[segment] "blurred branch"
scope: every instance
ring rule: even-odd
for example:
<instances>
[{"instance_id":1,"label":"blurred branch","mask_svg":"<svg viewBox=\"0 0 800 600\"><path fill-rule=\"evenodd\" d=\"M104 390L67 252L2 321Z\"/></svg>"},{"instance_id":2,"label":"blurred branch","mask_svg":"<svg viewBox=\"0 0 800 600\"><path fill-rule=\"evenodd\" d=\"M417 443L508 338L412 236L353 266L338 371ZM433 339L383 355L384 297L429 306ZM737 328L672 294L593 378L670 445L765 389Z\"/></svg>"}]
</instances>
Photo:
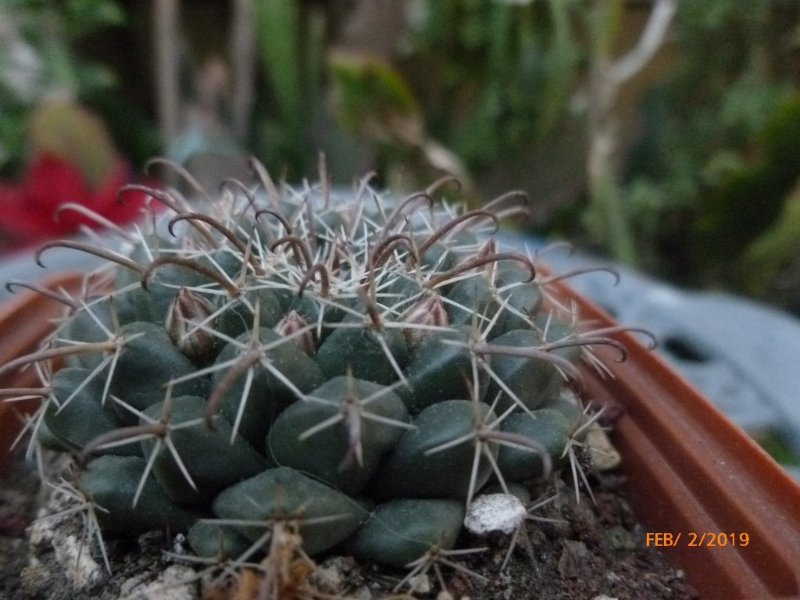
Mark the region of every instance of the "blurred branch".
<instances>
[{"instance_id":1,"label":"blurred branch","mask_svg":"<svg viewBox=\"0 0 800 600\"><path fill-rule=\"evenodd\" d=\"M255 98L256 42L256 18L253 0L235 0L231 40L231 57L233 73L233 93L231 111L231 128L238 141L244 141L248 131Z\"/></svg>"},{"instance_id":2,"label":"blurred branch","mask_svg":"<svg viewBox=\"0 0 800 600\"><path fill-rule=\"evenodd\" d=\"M644 31L635 48L615 62L609 69L607 75L608 79L618 85L623 84L641 71L647 65L664 43L665 38L677 9L678 0L657 0L647 23Z\"/></svg>"},{"instance_id":3,"label":"blurred branch","mask_svg":"<svg viewBox=\"0 0 800 600\"><path fill-rule=\"evenodd\" d=\"M179 37L178 26L179 0L154 0L153 13L155 34L156 80L158 110L161 132L167 147L177 138L179 130L179 65L178 42Z\"/></svg>"},{"instance_id":4,"label":"blurred branch","mask_svg":"<svg viewBox=\"0 0 800 600\"><path fill-rule=\"evenodd\" d=\"M637 253L619 182L619 170L616 160L619 142L618 133L617 99L624 84L641 72L664 44L667 32L677 9L677 0L656 0L645 28L635 47L621 58L615 60L611 53L616 39L623 25L620 0L599 0L596 5L600 15L599 23L603 27L594 33L599 43L595 44L590 85L591 98L589 111L590 137L587 165L590 198L592 205L590 213L595 237L608 248L613 258L629 265L637 264Z\"/></svg>"}]
</instances>

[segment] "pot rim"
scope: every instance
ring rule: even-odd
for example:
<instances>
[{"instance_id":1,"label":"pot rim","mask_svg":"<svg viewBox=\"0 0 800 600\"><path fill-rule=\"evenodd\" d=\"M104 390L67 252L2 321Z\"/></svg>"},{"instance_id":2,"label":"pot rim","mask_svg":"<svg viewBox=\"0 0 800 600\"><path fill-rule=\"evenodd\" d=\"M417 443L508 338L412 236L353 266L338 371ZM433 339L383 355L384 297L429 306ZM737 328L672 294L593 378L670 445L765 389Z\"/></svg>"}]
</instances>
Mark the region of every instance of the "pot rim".
<instances>
[{"instance_id":1,"label":"pot rim","mask_svg":"<svg viewBox=\"0 0 800 600\"><path fill-rule=\"evenodd\" d=\"M630 331L608 336L624 344L628 351L627 361L619 363L611 348L596 348L597 354L609 368L610 378L588 368L583 369L586 396L620 414L610 435L623 458L621 468L627 479L626 487L635 515L654 533L672 534L673 538L650 536L645 540L662 551L688 575L688 580L703 596L734 598L800 597L800 486L755 442L661 358L643 346ZM557 297L576 303L582 320L600 328L617 325L610 315L560 281L553 284Z\"/></svg>"},{"instance_id":2,"label":"pot rim","mask_svg":"<svg viewBox=\"0 0 800 600\"><path fill-rule=\"evenodd\" d=\"M5 364L18 357L36 350L44 338L54 330L56 320L64 314L65 306L53 299L31 290L25 290L17 296L0 304L0 364ZM34 412L38 405L37 399L9 403L0 399L0 474L7 468L14 450L12 445L25 424L25 415ZM75 272L59 272L39 280L38 285L51 290L74 293L80 290L86 274ZM37 387L41 385L35 369L27 368L18 370L0 377L0 388L21 387Z\"/></svg>"}]
</instances>

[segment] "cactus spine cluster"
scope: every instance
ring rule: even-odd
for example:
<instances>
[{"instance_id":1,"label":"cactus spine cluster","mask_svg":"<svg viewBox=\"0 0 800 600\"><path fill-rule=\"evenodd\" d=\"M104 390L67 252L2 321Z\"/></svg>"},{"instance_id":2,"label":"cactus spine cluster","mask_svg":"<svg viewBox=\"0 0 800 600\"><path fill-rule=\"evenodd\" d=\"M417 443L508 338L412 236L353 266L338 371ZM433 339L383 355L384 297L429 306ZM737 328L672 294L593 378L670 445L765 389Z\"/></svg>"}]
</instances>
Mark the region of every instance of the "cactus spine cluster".
<instances>
[{"instance_id":1,"label":"cactus spine cluster","mask_svg":"<svg viewBox=\"0 0 800 600\"><path fill-rule=\"evenodd\" d=\"M61 245L105 256L110 264L88 279L84 297L62 297L70 310L45 348L2 369L37 362L44 380L43 403L33 427L40 444L73 454L82 471L76 485L90 502L104 531L131 532L168 526L187 535L198 556L255 556L266 549L275 523L295 527L309 556L335 549L394 566L408 565L433 549L454 548L469 503L482 488L546 478L561 467L586 417L566 387L588 345L615 343L600 334L579 334L572 320L542 307L546 286L529 255L501 250L491 236L501 219L525 210L525 195L513 192L471 212L434 200L448 179L398 202L373 190L364 178L347 194L333 192L326 183L295 189L276 184L255 161L256 186L227 181L219 198L188 203L176 192L127 186L119 194L144 191L169 210L164 226L128 234L126 254L78 242L49 242L39 252ZM66 357L67 367L52 373L47 365L55 357Z\"/></svg>"}]
</instances>

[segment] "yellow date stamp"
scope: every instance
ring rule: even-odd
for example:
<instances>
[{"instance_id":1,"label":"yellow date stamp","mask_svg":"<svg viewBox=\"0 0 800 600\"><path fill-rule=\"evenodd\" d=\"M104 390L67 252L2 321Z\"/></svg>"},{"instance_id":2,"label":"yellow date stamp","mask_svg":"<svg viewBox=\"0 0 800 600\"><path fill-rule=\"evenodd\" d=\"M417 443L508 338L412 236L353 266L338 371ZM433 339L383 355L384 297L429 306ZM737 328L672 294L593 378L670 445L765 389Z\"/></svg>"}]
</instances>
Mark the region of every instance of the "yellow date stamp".
<instances>
[{"instance_id":1,"label":"yellow date stamp","mask_svg":"<svg viewBox=\"0 0 800 600\"><path fill-rule=\"evenodd\" d=\"M693 531L683 532L652 531L645 534L645 546L650 547L661 547L665 548L683 546L691 548L713 548L736 547L744 548L750 545L750 535L746 532L697 532Z\"/></svg>"}]
</instances>

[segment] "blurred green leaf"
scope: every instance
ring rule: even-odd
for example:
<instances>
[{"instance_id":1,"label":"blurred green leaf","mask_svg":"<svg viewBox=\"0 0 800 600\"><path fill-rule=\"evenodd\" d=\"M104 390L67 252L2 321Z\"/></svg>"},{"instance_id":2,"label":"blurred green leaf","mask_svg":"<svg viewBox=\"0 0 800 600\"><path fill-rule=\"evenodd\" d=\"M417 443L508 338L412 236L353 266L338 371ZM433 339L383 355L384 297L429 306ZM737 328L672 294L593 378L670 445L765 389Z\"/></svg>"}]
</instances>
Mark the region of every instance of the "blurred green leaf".
<instances>
[{"instance_id":1,"label":"blurred green leaf","mask_svg":"<svg viewBox=\"0 0 800 600\"><path fill-rule=\"evenodd\" d=\"M301 11L302 4L293 0L264 0L255 3L258 41L269 92L259 128L262 135L259 141L265 162L287 168L296 176L307 174L317 162L317 150L313 141L311 130L318 115L322 101L321 79L324 67L322 59L326 33L325 12L312 10Z\"/></svg>"},{"instance_id":2,"label":"blurred green leaf","mask_svg":"<svg viewBox=\"0 0 800 600\"><path fill-rule=\"evenodd\" d=\"M271 85L271 90L274 95L284 117L290 120L295 127L299 121L298 110L302 103L301 95L298 34L298 3L293 0L264 0L256 3L259 34L258 38L262 51L262 60L266 68Z\"/></svg>"},{"instance_id":3,"label":"blurred green leaf","mask_svg":"<svg viewBox=\"0 0 800 600\"><path fill-rule=\"evenodd\" d=\"M64 16L66 27L66 31L71 38L78 38L104 27L121 26L126 23L126 16L120 4L115 0L68 0L64 7Z\"/></svg>"},{"instance_id":4,"label":"blurred green leaf","mask_svg":"<svg viewBox=\"0 0 800 600\"><path fill-rule=\"evenodd\" d=\"M398 118L419 117L420 107L412 91L399 72L386 63L372 57L339 53L333 55L329 62L335 90L340 119L343 125L352 131L357 131L372 128L389 129Z\"/></svg>"},{"instance_id":5,"label":"blurred green leaf","mask_svg":"<svg viewBox=\"0 0 800 600\"><path fill-rule=\"evenodd\" d=\"M800 260L800 186L796 188L786 199L780 214L772 226L752 242L744 253L742 263L742 272L745 286L748 292L759 297L768 296L780 274L791 262Z\"/></svg>"}]
</instances>

